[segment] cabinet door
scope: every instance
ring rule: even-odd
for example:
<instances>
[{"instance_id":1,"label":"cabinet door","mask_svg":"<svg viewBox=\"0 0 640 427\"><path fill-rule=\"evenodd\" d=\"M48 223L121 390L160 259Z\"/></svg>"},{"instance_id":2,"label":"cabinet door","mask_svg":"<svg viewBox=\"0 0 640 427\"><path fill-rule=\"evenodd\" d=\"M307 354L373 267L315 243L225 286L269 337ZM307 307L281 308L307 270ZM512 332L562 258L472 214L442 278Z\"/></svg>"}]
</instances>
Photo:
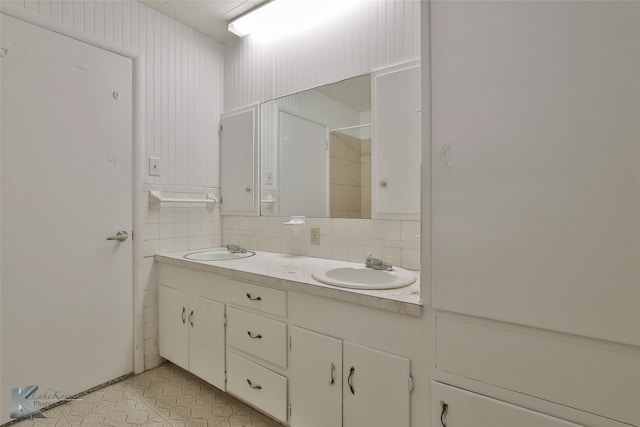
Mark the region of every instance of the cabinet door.
<instances>
[{"instance_id":1,"label":"cabinet door","mask_svg":"<svg viewBox=\"0 0 640 427\"><path fill-rule=\"evenodd\" d=\"M410 427L410 360L405 358L344 341L343 346L343 422L345 427L365 426L372 427Z\"/></svg>"},{"instance_id":2,"label":"cabinet door","mask_svg":"<svg viewBox=\"0 0 640 427\"><path fill-rule=\"evenodd\" d=\"M257 106L225 114L221 118L220 180L222 201L221 206L221 214L244 215L257 215L257 200L259 189L257 182L258 176L256 172L258 158L256 117L257 113Z\"/></svg>"},{"instance_id":3,"label":"cabinet door","mask_svg":"<svg viewBox=\"0 0 640 427\"><path fill-rule=\"evenodd\" d=\"M159 352L162 357L187 370L189 369L189 359L188 336L187 321L188 313L188 295L184 292L160 285L159 288Z\"/></svg>"},{"instance_id":4,"label":"cabinet door","mask_svg":"<svg viewBox=\"0 0 640 427\"><path fill-rule=\"evenodd\" d=\"M640 132L638 82L640 56L624 52L635 52L640 39L639 2L580 2L519 2L516 8L513 2L433 2L431 12L432 55L433 215L433 305L440 309L640 346L640 285L640 199L638 190L640 181Z\"/></svg>"},{"instance_id":5,"label":"cabinet door","mask_svg":"<svg viewBox=\"0 0 640 427\"><path fill-rule=\"evenodd\" d=\"M421 73L419 64L413 64L376 72L372 75L373 115L373 148L372 213L374 218L389 219L420 219L421 109Z\"/></svg>"},{"instance_id":6,"label":"cabinet door","mask_svg":"<svg viewBox=\"0 0 640 427\"><path fill-rule=\"evenodd\" d=\"M290 424L294 427L334 427L342 425L342 341L328 336L291 326L290 331L291 345L289 379L291 412L290 417Z\"/></svg>"},{"instance_id":7,"label":"cabinet door","mask_svg":"<svg viewBox=\"0 0 640 427\"><path fill-rule=\"evenodd\" d=\"M224 304L207 299L189 295L189 314L187 319L189 326L189 371L211 384L224 391L225 387L224 373L225 369L225 334L224 319L225 309Z\"/></svg>"},{"instance_id":8,"label":"cabinet door","mask_svg":"<svg viewBox=\"0 0 640 427\"><path fill-rule=\"evenodd\" d=\"M509 427L517 426L526 427L582 427L576 424L487 397L436 382L432 382L432 426L446 425L448 427L471 427L476 426ZM443 408L445 402L447 407Z\"/></svg>"}]
</instances>

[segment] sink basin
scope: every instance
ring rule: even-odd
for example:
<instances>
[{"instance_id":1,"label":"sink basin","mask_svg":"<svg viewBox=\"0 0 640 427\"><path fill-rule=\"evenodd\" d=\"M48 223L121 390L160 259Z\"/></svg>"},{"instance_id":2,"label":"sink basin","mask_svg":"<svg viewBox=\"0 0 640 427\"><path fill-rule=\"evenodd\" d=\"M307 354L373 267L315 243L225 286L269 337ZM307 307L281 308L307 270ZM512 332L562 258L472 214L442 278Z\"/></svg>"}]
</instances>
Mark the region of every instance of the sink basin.
<instances>
[{"instance_id":1,"label":"sink basin","mask_svg":"<svg viewBox=\"0 0 640 427\"><path fill-rule=\"evenodd\" d=\"M200 261L215 261L230 260L246 258L255 255L255 252L251 251L247 251L246 253L235 253L231 252L225 248L217 248L215 249L210 249L202 251L194 252L188 254L183 257L186 259Z\"/></svg>"},{"instance_id":2,"label":"sink basin","mask_svg":"<svg viewBox=\"0 0 640 427\"><path fill-rule=\"evenodd\" d=\"M410 285L416 281L415 275L410 271L400 268L394 267L391 271L381 270L376 270L364 267L342 267L312 274L313 278L323 283L335 286L356 289L389 289L398 288Z\"/></svg>"}]
</instances>

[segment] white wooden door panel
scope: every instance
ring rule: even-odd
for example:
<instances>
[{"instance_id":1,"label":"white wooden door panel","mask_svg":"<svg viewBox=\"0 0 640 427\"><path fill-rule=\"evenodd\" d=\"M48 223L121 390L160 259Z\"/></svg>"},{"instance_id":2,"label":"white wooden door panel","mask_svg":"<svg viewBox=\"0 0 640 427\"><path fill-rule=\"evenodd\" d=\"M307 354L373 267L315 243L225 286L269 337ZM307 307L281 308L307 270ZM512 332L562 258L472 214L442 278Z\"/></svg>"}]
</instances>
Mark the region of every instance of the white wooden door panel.
<instances>
[{"instance_id":1,"label":"white wooden door panel","mask_svg":"<svg viewBox=\"0 0 640 427\"><path fill-rule=\"evenodd\" d=\"M342 340L306 330L296 327L290 327L291 344L289 378L291 412L290 423L293 427L333 427L342 425Z\"/></svg>"},{"instance_id":2,"label":"white wooden door panel","mask_svg":"<svg viewBox=\"0 0 640 427\"><path fill-rule=\"evenodd\" d=\"M420 219L421 110L420 85L421 73L419 65L397 67L372 74L373 116L373 172L372 191L373 213L374 218Z\"/></svg>"},{"instance_id":3,"label":"white wooden door panel","mask_svg":"<svg viewBox=\"0 0 640 427\"><path fill-rule=\"evenodd\" d=\"M225 390L225 328L224 323L225 307L222 303L195 296L189 295L189 314L188 318L189 328L189 341L188 345L189 361L189 371L220 389Z\"/></svg>"},{"instance_id":4,"label":"white wooden door panel","mask_svg":"<svg viewBox=\"0 0 640 427\"><path fill-rule=\"evenodd\" d=\"M132 241L106 241L107 237L122 229L131 235L132 213L131 171L132 133L132 63L129 59L15 19L2 15L2 38L16 49L2 58L2 167L2 331L2 396L9 396L11 388L32 384L71 395L130 372L133 368L132 288Z\"/></svg>"},{"instance_id":5,"label":"white wooden door panel","mask_svg":"<svg viewBox=\"0 0 640 427\"><path fill-rule=\"evenodd\" d=\"M637 79L640 72L640 3L634 2L433 2L431 13L432 34L433 194L433 300L434 308L635 345L640 345L640 285L640 199L639 194L640 170L640 90Z\"/></svg>"},{"instance_id":6,"label":"white wooden door panel","mask_svg":"<svg viewBox=\"0 0 640 427\"><path fill-rule=\"evenodd\" d=\"M345 341L343 345L343 423L344 427L357 426L382 427L410 427L410 360L405 358L355 344Z\"/></svg>"},{"instance_id":7,"label":"white wooden door panel","mask_svg":"<svg viewBox=\"0 0 640 427\"><path fill-rule=\"evenodd\" d=\"M159 354L163 357L177 365L185 369L189 370L189 333L187 320L189 316L189 295L185 292L160 285L159 290Z\"/></svg>"}]
</instances>

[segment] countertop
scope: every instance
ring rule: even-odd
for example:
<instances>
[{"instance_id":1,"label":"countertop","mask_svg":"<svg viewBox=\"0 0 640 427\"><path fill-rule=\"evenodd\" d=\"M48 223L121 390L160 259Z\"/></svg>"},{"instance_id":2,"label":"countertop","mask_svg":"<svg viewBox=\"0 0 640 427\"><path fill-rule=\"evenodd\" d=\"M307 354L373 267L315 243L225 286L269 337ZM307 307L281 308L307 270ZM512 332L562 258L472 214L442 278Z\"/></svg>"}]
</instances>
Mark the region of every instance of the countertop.
<instances>
[{"instance_id":1,"label":"countertop","mask_svg":"<svg viewBox=\"0 0 640 427\"><path fill-rule=\"evenodd\" d=\"M255 255L247 258L219 261L197 261L185 259L185 255L196 251L181 251L154 255L156 261L219 274L240 280L250 281L273 288L307 293L333 299L418 317L421 315L422 304L420 297L420 272L411 270L418 279L412 284L402 288L383 290L365 290L341 288L322 283L312 278L312 273L335 268L362 265L357 263L276 253L255 251Z\"/></svg>"}]
</instances>

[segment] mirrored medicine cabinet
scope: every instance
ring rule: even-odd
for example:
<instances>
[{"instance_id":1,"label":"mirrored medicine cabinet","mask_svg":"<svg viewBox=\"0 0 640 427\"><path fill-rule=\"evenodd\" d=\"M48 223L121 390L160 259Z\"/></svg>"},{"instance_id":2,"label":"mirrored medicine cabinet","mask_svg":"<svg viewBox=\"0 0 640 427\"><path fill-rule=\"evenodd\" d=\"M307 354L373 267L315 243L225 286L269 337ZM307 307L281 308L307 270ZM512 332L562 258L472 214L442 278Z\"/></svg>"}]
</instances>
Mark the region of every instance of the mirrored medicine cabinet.
<instances>
[{"instance_id":1,"label":"mirrored medicine cabinet","mask_svg":"<svg viewBox=\"0 0 640 427\"><path fill-rule=\"evenodd\" d=\"M224 114L222 118L221 159L222 214L255 214L284 217L296 215L328 218L420 219L420 158L421 146L420 63L415 61L268 101L259 106ZM256 149L258 139L260 150Z\"/></svg>"}]
</instances>

